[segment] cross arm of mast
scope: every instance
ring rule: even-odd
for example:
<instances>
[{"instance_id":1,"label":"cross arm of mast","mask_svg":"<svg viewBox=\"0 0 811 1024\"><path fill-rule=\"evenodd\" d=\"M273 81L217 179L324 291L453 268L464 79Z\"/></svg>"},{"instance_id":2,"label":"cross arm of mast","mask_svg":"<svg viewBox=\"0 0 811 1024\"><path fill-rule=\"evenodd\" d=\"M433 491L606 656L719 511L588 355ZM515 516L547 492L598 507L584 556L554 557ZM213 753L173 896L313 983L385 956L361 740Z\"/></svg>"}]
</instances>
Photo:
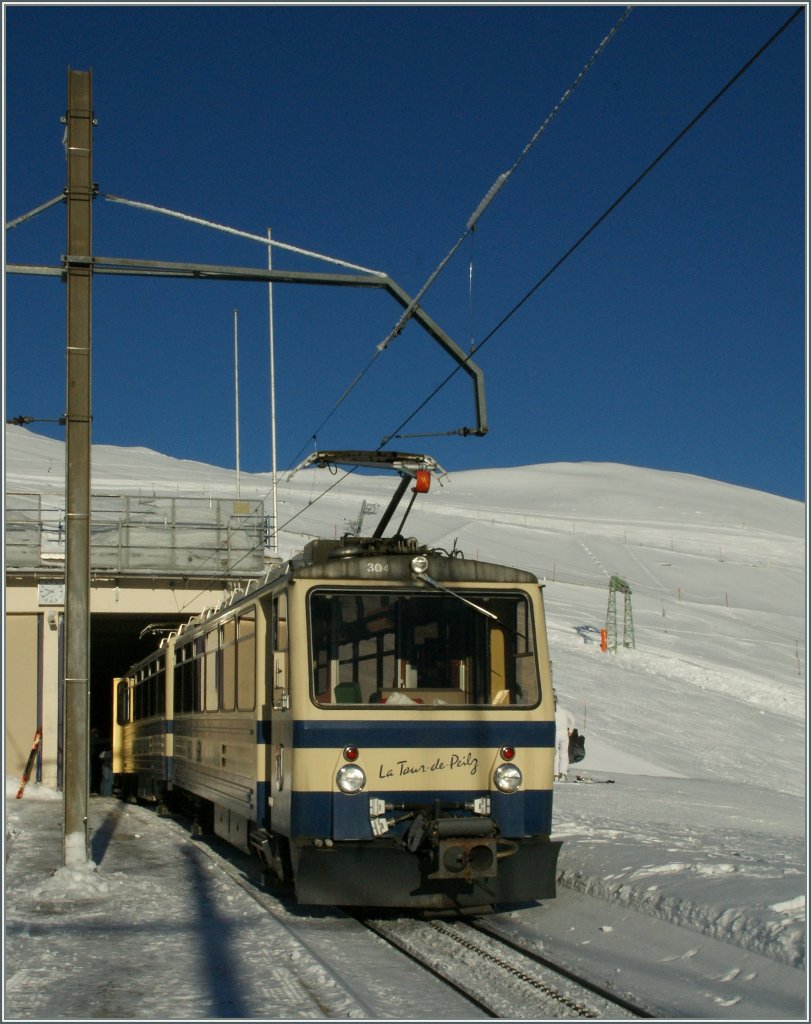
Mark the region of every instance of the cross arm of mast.
<instances>
[{"instance_id":1,"label":"cross arm of mast","mask_svg":"<svg viewBox=\"0 0 811 1024\"><path fill-rule=\"evenodd\" d=\"M67 255L62 258L62 267L47 267L13 264L6 265L6 273L22 273L52 275L62 275L70 268L89 267L94 274L166 277L194 279L258 281L269 283L308 284L331 286L383 288L404 308L411 310L410 316L428 333L472 380L474 385L477 426L462 428L460 432L480 436L488 432L485 401L483 372L412 298L389 277L380 273L358 274L299 271L277 269L139 260L112 257Z\"/></svg>"}]
</instances>

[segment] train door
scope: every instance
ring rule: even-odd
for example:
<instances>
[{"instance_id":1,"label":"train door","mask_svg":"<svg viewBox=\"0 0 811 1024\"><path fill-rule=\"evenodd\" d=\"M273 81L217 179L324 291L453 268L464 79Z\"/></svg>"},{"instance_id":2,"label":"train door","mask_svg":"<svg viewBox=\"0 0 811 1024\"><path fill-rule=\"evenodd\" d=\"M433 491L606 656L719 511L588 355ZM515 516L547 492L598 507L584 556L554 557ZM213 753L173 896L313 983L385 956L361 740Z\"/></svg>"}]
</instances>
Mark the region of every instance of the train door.
<instances>
[{"instance_id":1,"label":"train door","mask_svg":"<svg viewBox=\"0 0 811 1024\"><path fill-rule=\"evenodd\" d=\"M134 752L134 679L129 676L115 678L113 682L114 687L112 721L112 735L113 759L112 768L114 776L131 774L135 771Z\"/></svg>"},{"instance_id":2,"label":"train door","mask_svg":"<svg viewBox=\"0 0 811 1024\"><path fill-rule=\"evenodd\" d=\"M291 832L293 721L289 648L288 607L288 591L282 591L274 596L272 601L271 642L268 654L269 660L270 737L269 794L272 830L290 837Z\"/></svg>"},{"instance_id":3,"label":"train door","mask_svg":"<svg viewBox=\"0 0 811 1024\"><path fill-rule=\"evenodd\" d=\"M115 677L113 681L114 694L113 699L112 726L113 774L119 774L123 773L123 726L129 722L129 693L127 679L120 677Z\"/></svg>"}]
</instances>

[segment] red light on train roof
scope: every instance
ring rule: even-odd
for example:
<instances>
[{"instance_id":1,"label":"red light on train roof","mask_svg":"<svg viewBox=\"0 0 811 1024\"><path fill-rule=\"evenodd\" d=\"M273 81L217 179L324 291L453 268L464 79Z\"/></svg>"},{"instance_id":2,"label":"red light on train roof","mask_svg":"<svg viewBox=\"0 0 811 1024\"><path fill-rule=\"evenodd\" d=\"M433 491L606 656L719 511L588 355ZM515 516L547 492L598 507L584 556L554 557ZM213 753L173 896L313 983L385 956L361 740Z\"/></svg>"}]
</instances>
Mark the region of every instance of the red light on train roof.
<instances>
[{"instance_id":1,"label":"red light on train roof","mask_svg":"<svg viewBox=\"0 0 811 1024\"><path fill-rule=\"evenodd\" d=\"M357 760L359 756L359 751L357 747L353 745L349 745L343 749L343 755L344 759L350 762L353 762Z\"/></svg>"},{"instance_id":2,"label":"red light on train roof","mask_svg":"<svg viewBox=\"0 0 811 1024\"><path fill-rule=\"evenodd\" d=\"M431 475L429 470L420 469L415 472L415 486L411 489L415 493L427 493L430 488Z\"/></svg>"},{"instance_id":3,"label":"red light on train roof","mask_svg":"<svg viewBox=\"0 0 811 1024\"><path fill-rule=\"evenodd\" d=\"M515 748L509 745L501 748L500 753L503 760L510 761L515 758Z\"/></svg>"}]
</instances>

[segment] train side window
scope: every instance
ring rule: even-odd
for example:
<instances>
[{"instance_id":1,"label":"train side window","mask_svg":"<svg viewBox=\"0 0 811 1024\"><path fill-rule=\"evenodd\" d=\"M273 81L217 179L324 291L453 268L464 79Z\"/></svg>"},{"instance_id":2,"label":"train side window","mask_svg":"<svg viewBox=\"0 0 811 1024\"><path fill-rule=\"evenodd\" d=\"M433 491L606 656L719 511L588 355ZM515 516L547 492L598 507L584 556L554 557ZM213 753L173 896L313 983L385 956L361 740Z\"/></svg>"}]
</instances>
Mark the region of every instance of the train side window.
<instances>
[{"instance_id":1,"label":"train side window","mask_svg":"<svg viewBox=\"0 0 811 1024\"><path fill-rule=\"evenodd\" d=\"M145 683L146 691L146 702L145 717L152 717L156 712L156 706L157 702L156 697L157 681L154 663L149 668L149 675Z\"/></svg>"},{"instance_id":2,"label":"train side window","mask_svg":"<svg viewBox=\"0 0 811 1024\"><path fill-rule=\"evenodd\" d=\"M205 667L204 676L205 698L205 711L216 711L218 707L218 678L217 665L219 652L218 631L216 627L207 632L205 636Z\"/></svg>"},{"instance_id":3,"label":"train side window","mask_svg":"<svg viewBox=\"0 0 811 1024\"><path fill-rule=\"evenodd\" d=\"M200 711L204 709L203 702L205 658L205 638L201 635L194 639L194 651L192 664L191 687L191 698L190 711Z\"/></svg>"},{"instance_id":4,"label":"train side window","mask_svg":"<svg viewBox=\"0 0 811 1024\"><path fill-rule=\"evenodd\" d=\"M255 636L256 628L256 611L255 607L251 607L239 616L237 627L238 641L248 637Z\"/></svg>"},{"instance_id":5,"label":"train side window","mask_svg":"<svg viewBox=\"0 0 811 1024\"><path fill-rule=\"evenodd\" d=\"M256 679L256 615L254 607L240 616L238 621L237 658L237 706L239 710L250 711L254 709L255 703Z\"/></svg>"},{"instance_id":6,"label":"train side window","mask_svg":"<svg viewBox=\"0 0 811 1024\"><path fill-rule=\"evenodd\" d=\"M195 648L197 640L194 645L190 642L175 648L174 689L174 709L176 713L188 713L199 709L199 673L201 665L201 660L195 656ZM160 714L166 709L158 707Z\"/></svg>"},{"instance_id":7,"label":"train side window","mask_svg":"<svg viewBox=\"0 0 811 1024\"><path fill-rule=\"evenodd\" d=\"M175 649L174 656L173 678L174 694L173 704L176 713L184 711L183 700L183 687L184 647L177 645Z\"/></svg>"},{"instance_id":8,"label":"train side window","mask_svg":"<svg viewBox=\"0 0 811 1024\"><path fill-rule=\"evenodd\" d=\"M186 711L185 700L185 682L187 674L187 670L188 644L178 645L175 648L174 683L174 707L176 712L182 712Z\"/></svg>"},{"instance_id":9,"label":"train side window","mask_svg":"<svg viewBox=\"0 0 811 1024\"><path fill-rule=\"evenodd\" d=\"M142 710L143 704L143 684L139 674L136 678L133 689L133 721L139 721L143 716Z\"/></svg>"},{"instance_id":10,"label":"train side window","mask_svg":"<svg viewBox=\"0 0 811 1024\"><path fill-rule=\"evenodd\" d=\"M166 681L165 656L161 656L158 662L157 683L155 713L159 715L164 715L166 708Z\"/></svg>"},{"instance_id":11,"label":"train side window","mask_svg":"<svg viewBox=\"0 0 811 1024\"><path fill-rule=\"evenodd\" d=\"M233 711L235 707L236 693L236 648L233 644L221 651L221 688L219 705L221 710Z\"/></svg>"},{"instance_id":12,"label":"train side window","mask_svg":"<svg viewBox=\"0 0 811 1024\"><path fill-rule=\"evenodd\" d=\"M235 709L236 693L236 620L232 618L222 623L220 629L220 667L221 673L219 701L220 709L231 711Z\"/></svg>"}]
</instances>

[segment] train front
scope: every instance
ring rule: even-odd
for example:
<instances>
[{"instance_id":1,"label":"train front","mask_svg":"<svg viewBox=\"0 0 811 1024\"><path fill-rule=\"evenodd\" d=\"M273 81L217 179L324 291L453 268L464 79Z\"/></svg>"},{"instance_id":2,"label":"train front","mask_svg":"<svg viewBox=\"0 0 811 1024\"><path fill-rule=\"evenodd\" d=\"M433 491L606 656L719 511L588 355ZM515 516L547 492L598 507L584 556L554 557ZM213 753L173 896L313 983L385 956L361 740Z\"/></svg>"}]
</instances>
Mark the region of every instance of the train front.
<instances>
[{"instance_id":1,"label":"train front","mask_svg":"<svg viewBox=\"0 0 811 1024\"><path fill-rule=\"evenodd\" d=\"M558 842L551 841L554 729L554 708L541 588L532 573L418 549L414 543L371 544L365 549L337 545L327 552L322 541L318 556L297 571L291 589L291 621L307 654L308 690L291 705L289 833L298 900L304 903L446 909L516 902L554 897Z\"/></svg>"}]
</instances>

